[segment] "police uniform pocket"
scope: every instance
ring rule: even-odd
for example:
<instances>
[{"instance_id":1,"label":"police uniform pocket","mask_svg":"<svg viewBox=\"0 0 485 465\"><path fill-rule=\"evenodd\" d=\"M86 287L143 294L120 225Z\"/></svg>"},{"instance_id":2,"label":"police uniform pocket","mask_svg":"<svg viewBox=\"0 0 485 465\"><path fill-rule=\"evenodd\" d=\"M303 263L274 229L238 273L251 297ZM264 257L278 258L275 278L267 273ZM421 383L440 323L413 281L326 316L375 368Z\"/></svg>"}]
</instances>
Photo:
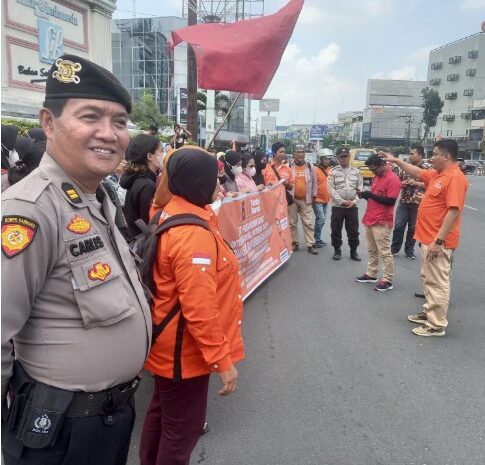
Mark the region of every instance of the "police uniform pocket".
<instances>
[{"instance_id":1,"label":"police uniform pocket","mask_svg":"<svg viewBox=\"0 0 485 465\"><path fill-rule=\"evenodd\" d=\"M121 270L117 262L104 253L82 263L72 264L72 283L75 297L86 329L114 324L135 313L136 309L132 303L124 287Z\"/></svg>"}]
</instances>

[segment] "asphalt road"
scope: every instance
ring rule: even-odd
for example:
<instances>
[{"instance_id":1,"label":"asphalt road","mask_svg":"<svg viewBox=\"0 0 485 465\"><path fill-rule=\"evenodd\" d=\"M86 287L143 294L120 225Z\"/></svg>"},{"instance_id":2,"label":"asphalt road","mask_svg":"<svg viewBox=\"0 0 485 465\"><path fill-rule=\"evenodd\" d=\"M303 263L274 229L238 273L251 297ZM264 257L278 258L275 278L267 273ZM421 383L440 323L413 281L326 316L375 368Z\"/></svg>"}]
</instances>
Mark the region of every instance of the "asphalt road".
<instances>
[{"instance_id":1,"label":"asphalt road","mask_svg":"<svg viewBox=\"0 0 485 465\"><path fill-rule=\"evenodd\" d=\"M246 360L238 365L239 381L237 393L223 399L216 394L219 383L216 375L212 378L207 418L212 431L200 439L190 464L222 465L485 465L485 256L485 177L469 176L471 185L463 217L461 246L455 256L449 326L444 338L419 338L411 333L412 324L406 320L407 314L417 312L422 301L412 295L419 288L419 260L409 260L402 253L395 258L396 273L393 292L375 293L372 284L355 284L354 277L365 271L366 255L365 238L359 250L364 260L361 264L350 261L346 247L341 262L331 261L331 247L323 249L319 256L311 256L304 250L295 254L287 264L248 299L245 306L244 336L247 350ZM138 394L138 420L133 438L129 465L136 465L141 424L152 389L151 377L146 377ZM329 224L327 220L324 239L329 239Z\"/></svg>"}]
</instances>

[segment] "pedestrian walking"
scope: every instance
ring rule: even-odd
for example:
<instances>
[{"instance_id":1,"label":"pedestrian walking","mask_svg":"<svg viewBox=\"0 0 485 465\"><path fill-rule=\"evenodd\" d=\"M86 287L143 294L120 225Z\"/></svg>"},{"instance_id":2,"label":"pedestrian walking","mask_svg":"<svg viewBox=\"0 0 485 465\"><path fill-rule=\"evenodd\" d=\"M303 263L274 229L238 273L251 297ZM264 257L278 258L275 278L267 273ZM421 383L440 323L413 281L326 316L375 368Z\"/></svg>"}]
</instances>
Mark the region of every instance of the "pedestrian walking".
<instances>
[{"instance_id":1,"label":"pedestrian walking","mask_svg":"<svg viewBox=\"0 0 485 465\"><path fill-rule=\"evenodd\" d=\"M313 206L315 217L314 231L315 245L316 248L320 248L328 244L321 239L322 230L326 220L327 207L329 202L328 183L328 178L331 170L330 165L330 159L325 156L321 156L315 170L317 183L317 194Z\"/></svg>"},{"instance_id":2,"label":"pedestrian walking","mask_svg":"<svg viewBox=\"0 0 485 465\"><path fill-rule=\"evenodd\" d=\"M154 392L144 423L140 447L140 465L188 465L191 453L203 431L206 414L209 375L216 372L222 381L221 396L230 394L235 391L238 373L234 365L244 357L241 329L243 307L237 258L218 232L217 219L209 204L217 199L219 191L216 159L200 148L186 147L177 151L170 157L166 168L169 188L173 195L163 210L162 220L174 215L191 214L206 222L209 230L197 225L181 225L161 234L153 272L155 289L152 310L153 321L157 328L164 328L153 344L145 368L155 375Z\"/></svg>"},{"instance_id":3,"label":"pedestrian walking","mask_svg":"<svg viewBox=\"0 0 485 465\"><path fill-rule=\"evenodd\" d=\"M453 254L459 244L462 213L468 188L468 181L460 169L458 163L458 146L456 140L446 139L441 139L434 144L433 153L430 163L433 169L425 170L399 159L388 153L381 153L387 161L394 163L407 173L423 182L426 190L418 211L415 235L415 239L421 243L421 253L422 257L421 276L426 301L421 312L407 317L410 321L421 325L412 330L417 336L444 336L448 321L447 317L449 305L450 287L450 273Z\"/></svg>"},{"instance_id":4,"label":"pedestrian walking","mask_svg":"<svg viewBox=\"0 0 485 465\"><path fill-rule=\"evenodd\" d=\"M151 316L132 256L125 241L115 224L115 208L100 183L122 160L129 142L128 115L132 109L130 95L112 73L86 59L72 55L63 55L48 70L44 107L40 111L39 118L47 138L47 148L38 168L2 194L2 403L6 401L2 414L2 449L5 465L27 464L32 465L84 465L88 464L121 465L126 463L135 414L133 397L150 344L151 334Z\"/></svg>"},{"instance_id":5,"label":"pedestrian walking","mask_svg":"<svg viewBox=\"0 0 485 465\"><path fill-rule=\"evenodd\" d=\"M290 223L290 229L293 252L297 251L299 247L298 218L300 217L302 222L306 246L309 253L314 255L318 255L315 245L313 221L313 210L312 206L317 194L317 182L316 178L315 167L305 160L305 147L302 145L296 145L294 151L292 163L290 165L294 182L294 186L291 193L294 198L293 203L288 206L288 211Z\"/></svg>"},{"instance_id":6,"label":"pedestrian walking","mask_svg":"<svg viewBox=\"0 0 485 465\"><path fill-rule=\"evenodd\" d=\"M403 244L405 230L407 229L406 238L404 248L406 257L412 259L416 258L414 253L415 241L414 237L418 208L424 193L424 183L415 179L404 171L401 171L399 176L401 181L402 188L400 201L396 210L396 215L391 248L392 254L397 256ZM415 145L410 148L409 155L409 162L413 165L423 169L422 160L424 156L424 148L420 145Z\"/></svg>"},{"instance_id":7,"label":"pedestrian walking","mask_svg":"<svg viewBox=\"0 0 485 465\"><path fill-rule=\"evenodd\" d=\"M380 156L373 154L365 162L369 169L374 175L370 190L358 192L359 197L367 200L367 207L362 222L365 227L365 231L368 254L368 261L367 270L362 276L355 278L358 283L377 283L375 291L387 291L393 289L393 281L394 271L393 256L391 252L391 237L393 225L394 207L400 192L401 184L398 177ZM379 260L383 266L382 280L377 279Z\"/></svg>"},{"instance_id":8,"label":"pedestrian walking","mask_svg":"<svg viewBox=\"0 0 485 465\"><path fill-rule=\"evenodd\" d=\"M328 188L331 199L332 210L331 215L331 239L334 250L333 260L341 260L342 230L344 222L350 249L350 258L355 261L362 261L357 251L359 243L359 227L358 210L357 206L359 199L357 193L363 189L363 179L358 169L354 167L350 166L350 154L348 149L344 147L338 149L336 153L339 165L333 168L328 179Z\"/></svg>"}]
</instances>

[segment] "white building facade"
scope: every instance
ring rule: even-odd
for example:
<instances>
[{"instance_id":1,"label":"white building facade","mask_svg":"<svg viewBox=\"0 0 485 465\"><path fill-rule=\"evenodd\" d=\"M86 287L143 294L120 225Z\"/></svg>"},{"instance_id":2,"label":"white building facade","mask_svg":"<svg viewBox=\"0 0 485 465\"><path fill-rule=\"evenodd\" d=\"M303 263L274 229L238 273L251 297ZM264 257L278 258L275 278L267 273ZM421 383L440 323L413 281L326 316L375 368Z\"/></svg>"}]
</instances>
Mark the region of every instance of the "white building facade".
<instances>
[{"instance_id":1,"label":"white building facade","mask_svg":"<svg viewBox=\"0 0 485 465\"><path fill-rule=\"evenodd\" d=\"M108 69L112 69L111 40L111 16L116 6L116 0L2 0L2 116L36 118L42 105L45 91L45 80L50 67L60 55L69 53L87 58Z\"/></svg>"},{"instance_id":2,"label":"white building facade","mask_svg":"<svg viewBox=\"0 0 485 465\"><path fill-rule=\"evenodd\" d=\"M430 52L428 68L428 86L438 91L441 98L444 102L442 112L437 121L437 125L430 129L428 144L431 144L436 136L449 137L457 140L463 156L467 157L476 158L480 150L481 141L483 137L483 125L480 110L485 100L485 32L480 32L435 49Z\"/></svg>"},{"instance_id":3,"label":"white building facade","mask_svg":"<svg viewBox=\"0 0 485 465\"><path fill-rule=\"evenodd\" d=\"M426 81L397 80L369 79L367 87L366 104L364 111L362 130L362 137L363 143L370 143L376 145L406 145L420 138L421 124L423 111L421 90L427 86Z\"/></svg>"}]
</instances>

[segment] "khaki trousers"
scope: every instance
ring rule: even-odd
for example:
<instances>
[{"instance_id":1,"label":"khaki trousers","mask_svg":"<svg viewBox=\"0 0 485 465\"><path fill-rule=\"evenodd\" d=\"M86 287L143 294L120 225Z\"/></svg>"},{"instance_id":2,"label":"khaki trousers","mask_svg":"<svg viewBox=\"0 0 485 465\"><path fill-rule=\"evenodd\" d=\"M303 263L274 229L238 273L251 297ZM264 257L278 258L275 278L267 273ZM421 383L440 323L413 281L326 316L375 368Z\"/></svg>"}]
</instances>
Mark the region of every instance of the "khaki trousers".
<instances>
[{"instance_id":1,"label":"khaki trousers","mask_svg":"<svg viewBox=\"0 0 485 465\"><path fill-rule=\"evenodd\" d=\"M371 277L376 278L378 273L379 258L382 262L383 266L383 272L382 279L392 283L394 270L393 257L391 251L391 243L392 229L386 225L377 224L365 227L365 231L368 253L368 265L366 274Z\"/></svg>"},{"instance_id":2,"label":"khaki trousers","mask_svg":"<svg viewBox=\"0 0 485 465\"><path fill-rule=\"evenodd\" d=\"M298 215L300 215L302 221L306 245L309 247L314 245L313 211L312 204L307 204L305 200L294 199L294 203L288 206L290 225L291 241L297 243L299 242L298 237Z\"/></svg>"},{"instance_id":3,"label":"khaki trousers","mask_svg":"<svg viewBox=\"0 0 485 465\"><path fill-rule=\"evenodd\" d=\"M421 276L426 303L423 306L423 311L427 314L428 325L436 329L446 328L448 324L447 317L450 295L450 276L452 260L454 249L449 249L443 248L443 253L433 260L427 260L426 257L428 250L428 246L421 244L421 253L422 257L421 272Z\"/></svg>"}]
</instances>

